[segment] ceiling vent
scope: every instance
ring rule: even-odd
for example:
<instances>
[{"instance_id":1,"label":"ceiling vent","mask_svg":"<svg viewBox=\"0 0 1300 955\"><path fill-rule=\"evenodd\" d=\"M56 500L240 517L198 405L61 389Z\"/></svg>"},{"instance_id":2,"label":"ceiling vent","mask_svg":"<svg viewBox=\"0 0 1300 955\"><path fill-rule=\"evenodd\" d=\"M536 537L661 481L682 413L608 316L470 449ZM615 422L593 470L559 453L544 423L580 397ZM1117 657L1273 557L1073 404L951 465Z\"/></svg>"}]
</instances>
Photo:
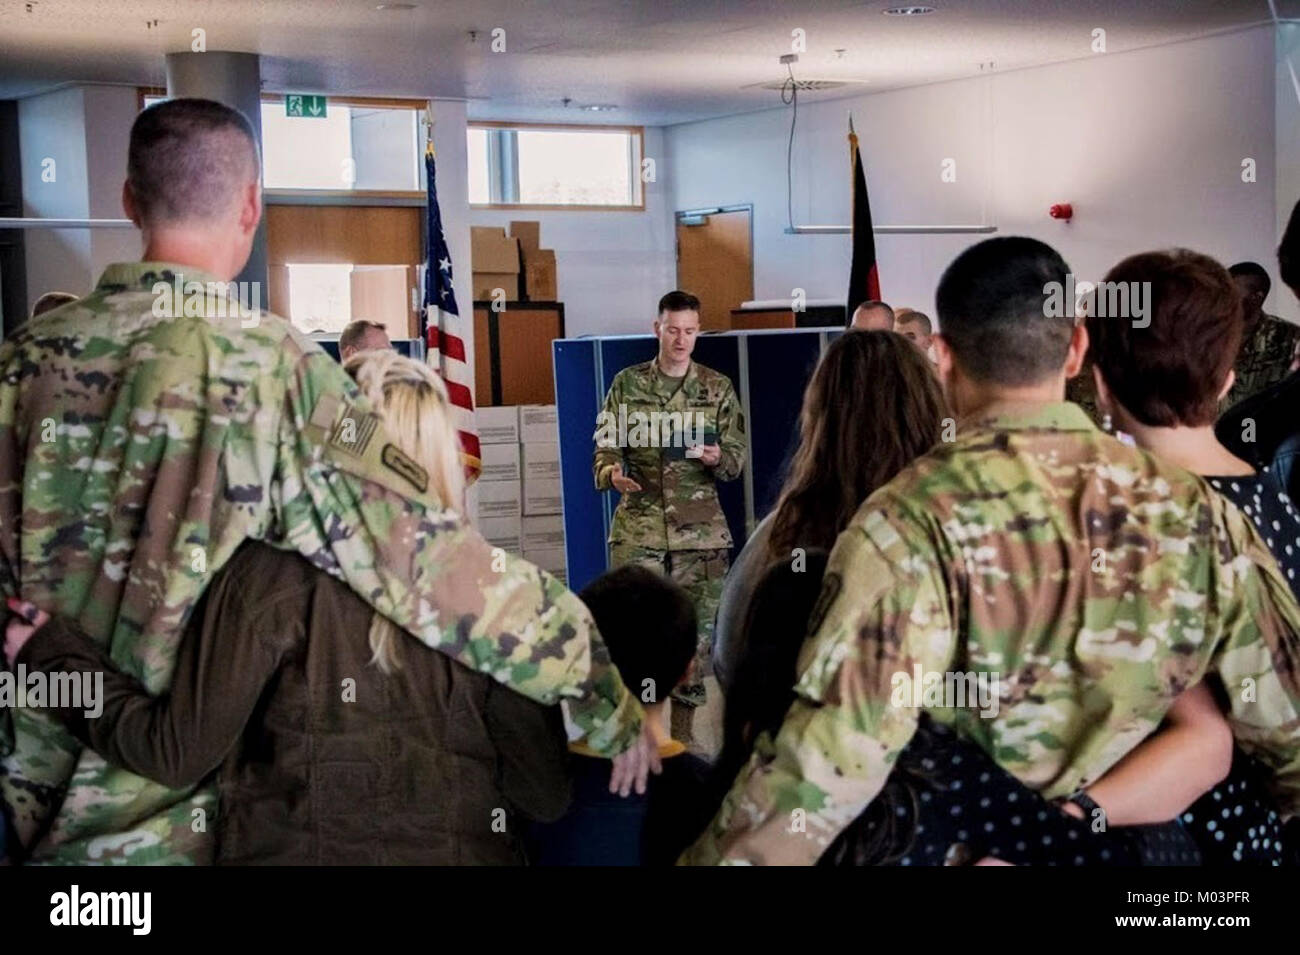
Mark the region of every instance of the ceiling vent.
<instances>
[{"instance_id":1,"label":"ceiling vent","mask_svg":"<svg viewBox=\"0 0 1300 955\"><path fill-rule=\"evenodd\" d=\"M797 90L802 93L818 92L853 86L865 86L865 83L854 81L799 79L794 82ZM787 87L790 81L787 79L747 85L743 89L759 89L781 91Z\"/></svg>"}]
</instances>

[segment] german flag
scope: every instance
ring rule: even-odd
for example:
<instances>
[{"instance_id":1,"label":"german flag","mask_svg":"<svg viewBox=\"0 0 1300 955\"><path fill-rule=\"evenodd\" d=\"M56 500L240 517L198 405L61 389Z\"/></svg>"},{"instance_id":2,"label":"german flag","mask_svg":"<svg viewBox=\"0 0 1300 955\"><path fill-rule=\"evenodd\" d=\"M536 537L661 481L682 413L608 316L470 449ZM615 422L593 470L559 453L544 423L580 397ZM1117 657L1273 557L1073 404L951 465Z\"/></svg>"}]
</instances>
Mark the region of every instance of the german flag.
<instances>
[{"instance_id":1,"label":"german flag","mask_svg":"<svg viewBox=\"0 0 1300 955\"><path fill-rule=\"evenodd\" d=\"M872 219L863 165L857 137L850 118L849 140L853 175L852 235L852 256L851 275L846 305L846 324L851 323L854 310L863 302L881 299Z\"/></svg>"}]
</instances>

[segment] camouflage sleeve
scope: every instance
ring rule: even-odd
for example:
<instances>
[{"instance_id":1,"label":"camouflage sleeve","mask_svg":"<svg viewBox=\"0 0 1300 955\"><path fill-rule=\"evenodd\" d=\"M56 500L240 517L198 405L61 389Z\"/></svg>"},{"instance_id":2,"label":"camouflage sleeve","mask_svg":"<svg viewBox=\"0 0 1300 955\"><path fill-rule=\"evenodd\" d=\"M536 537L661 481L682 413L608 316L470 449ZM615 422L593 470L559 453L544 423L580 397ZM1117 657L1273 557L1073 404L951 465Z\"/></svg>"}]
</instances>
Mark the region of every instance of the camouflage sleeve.
<instances>
[{"instance_id":1,"label":"camouflage sleeve","mask_svg":"<svg viewBox=\"0 0 1300 955\"><path fill-rule=\"evenodd\" d=\"M1219 676L1229 701L1228 719L1234 736L1243 749L1270 768L1273 793L1284 816L1300 814L1300 608L1267 549L1244 517L1234 514L1241 522L1243 533L1251 538L1243 554L1223 569L1219 589L1220 602L1226 609L1223 621L1226 637L1210 662L1209 668Z\"/></svg>"},{"instance_id":2,"label":"camouflage sleeve","mask_svg":"<svg viewBox=\"0 0 1300 955\"><path fill-rule=\"evenodd\" d=\"M622 401L622 385L623 375L619 374L612 383L598 418L594 440L596 447L593 460L593 473L596 490L603 491L612 489L610 474L612 467L622 461L622 449L618 446L617 429L619 405Z\"/></svg>"},{"instance_id":3,"label":"camouflage sleeve","mask_svg":"<svg viewBox=\"0 0 1300 955\"><path fill-rule=\"evenodd\" d=\"M745 416L735 391L728 380L725 393L719 405L717 421L721 454L719 462L713 469L714 479L720 481L733 480L741 475L747 456L747 437Z\"/></svg>"},{"instance_id":4,"label":"camouflage sleeve","mask_svg":"<svg viewBox=\"0 0 1300 955\"><path fill-rule=\"evenodd\" d=\"M305 351L293 370L278 436L277 474L272 483L270 543L300 552L319 567L343 580L372 606L430 646L537 701L548 704L569 698L572 715L593 749L607 756L624 751L639 734L643 710L621 681L586 606L558 580L528 562L490 546L460 514L446 509L429 493L425 471L393 443L341 367L318 349Z\"/></svg>"},{"instance_id":5,"label":"camouflage sleeve","mask_svg":"<svg viewBox=\"0 0 1300 955\"><path fill-rule=\"evenodd\" d=\"M880 791L896 758L915 732L919 710L892 702L895 673L911 674L915 664L927 671L946 671L954 642L942 574L933 559L908 546L903 523L876 510L841 535L831 555L820 596L810 622L812 635L801 650L797 696L774 742L763 737L748 765L739 775L710 828L681 858L683 864L812 864Z\"/></svg>"}]
</instances>

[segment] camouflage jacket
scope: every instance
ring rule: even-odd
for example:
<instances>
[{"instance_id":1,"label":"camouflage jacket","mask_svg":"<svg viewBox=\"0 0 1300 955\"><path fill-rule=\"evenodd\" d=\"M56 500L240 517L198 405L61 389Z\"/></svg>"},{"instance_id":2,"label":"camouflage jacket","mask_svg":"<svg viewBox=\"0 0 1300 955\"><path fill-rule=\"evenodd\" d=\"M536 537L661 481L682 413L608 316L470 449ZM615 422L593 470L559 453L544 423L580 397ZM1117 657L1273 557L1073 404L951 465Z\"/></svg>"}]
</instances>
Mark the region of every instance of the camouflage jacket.
<instances>
[{"instance_id":1,"label":"camouflage jacket","mask_svg":"<svg viewBox=\"0 0 1300 955\"><path fill-rule=\"evenodd\" d=\"M584 605L556 579L525 561L492 549L463 517L426 492L426 474L395 445L343 369L284 320L261 312L242 319L219 288L176 300L161 283L216 280L182 266L140 262L109 266L91 296L30 321L0 347L0 590L73 619L108 650L117 666L157 694L169 686L182 627L207 584L246 537L299 553L348 584L375 608L417 635L421 641L539 701L570 700L570 712L594 748L607 754L625 750L639 731L642 709L624 687ZM0 740L0 793L32 862L203 862L210 856L212 792L175 792L106 764L39 709L0 710L7 731Z\"/></svg>"},{"instance_id":2,"label":"camouflage jacket","mask_svg":"<svg viewBox=\"0 0 1300 955\"><path fill-rule=\"evenodd\" d=\"M1300 327L1277 317L1264 313L1255 329L1241 345L1234 367L1237 379L1224 402L1224 408L1254 395L1287 376L1300 338Z\"/></svg>"},{"instance_id":3,"label":"camouflage jacket","mask_svg":"<svg viewBox=\"0 0 1300 955\"><path fill-rule=\"evenodd\" d=\"M810 863L875 797L923 711L969 738L1027 785L1054 799L1096 779L1157 728L1177 693L1209 674L1218 675L1231 701L1227 718L1238 742L1272 769L1276 794L1288 814L1300 807L1300 610L1251 522L1198 477L1102 434L1075 405L1063 403L999 406L961 424L956 441L934 449L869 498L836 543L799 662L797 698L775 740L765 737L733 786L712 826L682 858L686 862ZM980 675L995 693L970 705L971 684L947 675Z\"/></svg>"},{"instance_id":4,"label":"camouflage jacket","mask_svg":"<svg viewBox=\"0 0 1300 955\"><path fill-rule=\"evenodd\" d=\"M622 370L613 381L597 423L593 469L597 490L609 490L611 468L622 461L624 474L636 480L643 490L621 497L610 528L609 540L665 551L729 548L733 541L717 496L716 481L736 479L742 471L747 451L744 414L728 377L692 361L679 386L665 381L654 360ZM682 454L686 443L717 443L721 449L720 463L711 468Z\"/></svg>"}]
</instances>

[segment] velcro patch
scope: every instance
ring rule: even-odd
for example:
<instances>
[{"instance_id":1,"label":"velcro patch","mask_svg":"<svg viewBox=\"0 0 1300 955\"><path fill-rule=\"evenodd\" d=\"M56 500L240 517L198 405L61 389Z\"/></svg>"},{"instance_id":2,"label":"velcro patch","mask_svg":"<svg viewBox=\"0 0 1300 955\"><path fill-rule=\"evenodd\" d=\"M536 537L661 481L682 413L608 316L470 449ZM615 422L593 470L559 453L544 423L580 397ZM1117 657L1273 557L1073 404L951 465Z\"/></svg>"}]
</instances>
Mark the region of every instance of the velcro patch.
<instances>
[{"instance_id":1,"label":"velcro patch","mask_svg":"<svg viewBox=\"0 0 1300 955\"><path fill-rule=\"evenodd\" d=\"M428 485L428 478L427 471L396 446L390 443L383 446L381 454L381 461L389 469L412 484L419 493L426 493Z\"/></svg>"},{"instance_id":2,"label":"velcro patch","mask_svg":"<svg viewBox=\"0 0 1300 955\"><path fill-rule=\"evenodd\" d=\"M331 446L359 457L363 456L371 440L378 429L379 419L372 413L363 413L351 404L346 404L342 416L335 425L329 440Z\"/></svg>"}]
</instances>

